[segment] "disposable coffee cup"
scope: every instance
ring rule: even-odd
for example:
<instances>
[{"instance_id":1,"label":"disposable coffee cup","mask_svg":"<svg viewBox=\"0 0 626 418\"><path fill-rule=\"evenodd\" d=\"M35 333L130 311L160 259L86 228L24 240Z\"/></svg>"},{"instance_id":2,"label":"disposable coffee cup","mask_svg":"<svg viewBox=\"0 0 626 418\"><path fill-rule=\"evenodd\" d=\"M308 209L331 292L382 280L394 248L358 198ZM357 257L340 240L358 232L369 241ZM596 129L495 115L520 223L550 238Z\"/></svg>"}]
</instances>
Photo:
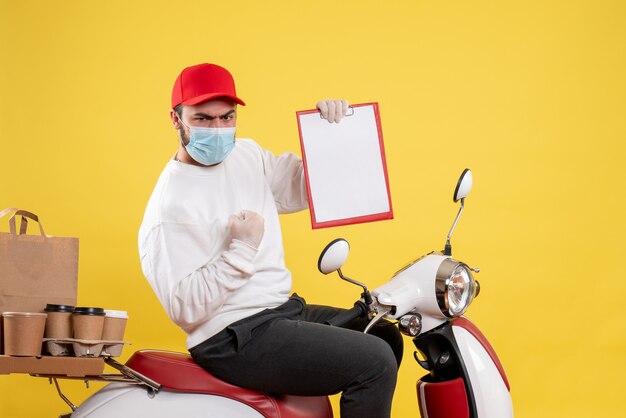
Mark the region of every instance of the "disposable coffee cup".
<instances>
[{"instance_id":1,"label":"disposable coffee cup","mask_svg":"<svg viewBox=\"0 0 626 418\"><path fill-rule=\"evenodd\" d=\"M15 356L40 356L42 351L42 343L47 315L46 313L18 312L3 312L4 338L4 351L6 355Z\"/></svg>"},{"instance_id":2,"label":"disposable coffee cup","mask_svg":"<svg viewBox=\"0 0 626 418\"><path fill-rule=\"evenodd\" d=\"M72 338L73 334L72 325L72 315L74 311L74 306L50 304L48 304L44 310L48 315L46 320L45 333L45 338L62 339Z\"/></svg>"},{"instance_id":3,"label":"disposable coffee cup","mask_svg":"<svg viewBox=\"0 0 626 418\"><path fill-rule=\"evenodd\" d=\"M75 339L88 340L101 340L105 317L105 312L103 308L89 307L76 307L72 315L73 331Z\"/></svg>"},{"instance_id":4,"label":"disposable coffee cup","mask_svg":"<svg viewBox=\"0 0 626 418\"><path fill-rule=\"evenodd\" d=\"M102 340L111 341L123 341L128 316L126 311L112 310L105 310L106 315L105 318L104 327L102 336Z\"/></svg>"}]
</instances>

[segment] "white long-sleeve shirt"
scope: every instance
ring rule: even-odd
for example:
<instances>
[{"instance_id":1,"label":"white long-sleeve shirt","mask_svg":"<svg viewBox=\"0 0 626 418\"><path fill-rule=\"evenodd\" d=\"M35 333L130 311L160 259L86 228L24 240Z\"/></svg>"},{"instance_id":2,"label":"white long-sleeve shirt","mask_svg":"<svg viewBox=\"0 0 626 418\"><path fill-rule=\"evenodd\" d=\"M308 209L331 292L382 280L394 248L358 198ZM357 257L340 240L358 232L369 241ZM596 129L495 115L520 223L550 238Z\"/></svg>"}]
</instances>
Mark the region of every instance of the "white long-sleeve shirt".
<instances>
[{"instance_id":1,"label":"white long-sleeve shirt","mask_svg":"<svg viewBox=\"0 0 626 418\"><path fill-rule=\"evenodd\" d=\"M268 308L277 307L288 300L292 285L291 274L285 266L281 232L278 214L298 211L308 207L302 161L291 152L276 156L249 139L237 139L235 147L223 163L209 167L201 167L170 160L159 178L147 206L139 233L139 250L143 272L171 319L188 334L187 347L191 348L217 333L230 324ZM265 232L258 250L230 237L228 225L229 216L242 210L252 210L262 215L265 221Z\"/></svg>"}]
</instances>

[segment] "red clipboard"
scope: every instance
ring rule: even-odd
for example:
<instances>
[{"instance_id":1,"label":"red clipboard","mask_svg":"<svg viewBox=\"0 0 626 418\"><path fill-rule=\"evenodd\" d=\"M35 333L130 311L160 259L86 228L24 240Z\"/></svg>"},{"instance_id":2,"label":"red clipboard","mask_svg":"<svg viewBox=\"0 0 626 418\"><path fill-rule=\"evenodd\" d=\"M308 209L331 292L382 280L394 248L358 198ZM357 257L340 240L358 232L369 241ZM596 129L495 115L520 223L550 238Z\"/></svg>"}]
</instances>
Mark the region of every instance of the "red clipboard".
<instances>
[{"instance_id":1,"label":"red clipboard","mask_svg":"<svg viewBox=\"0 0 626 418\"><path fill-rule=\"evenodd\" d=\"M331 124L321 118L320 113L317 109L296 112L299 132L312 227L314 229L393 219L393 213L378 103L373 102L352 105L348 113L339 124Z\"/></svg>"}]
</instances>

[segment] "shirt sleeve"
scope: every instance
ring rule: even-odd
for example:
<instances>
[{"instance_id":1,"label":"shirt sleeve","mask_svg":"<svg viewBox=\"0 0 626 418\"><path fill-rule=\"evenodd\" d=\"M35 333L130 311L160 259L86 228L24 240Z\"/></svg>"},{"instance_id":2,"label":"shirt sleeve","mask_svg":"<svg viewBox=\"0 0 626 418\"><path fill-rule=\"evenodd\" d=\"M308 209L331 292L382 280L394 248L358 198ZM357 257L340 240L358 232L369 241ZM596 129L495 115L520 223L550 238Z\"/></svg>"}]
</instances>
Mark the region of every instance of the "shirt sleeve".
<instances>
[{"instance_id":1,"label":"shirt sleeve","mask_svg":"<svg viewBox=\"0 0 626 418\"><path fill-rule=\"evenodd\" d=\"M193 236L202 232L190 225L176 224L174 225L160 225L154 228L147 237L140 251L142 268L144 273L171 319L186 332L192 332L198 325L210 320L222 306L230 294L246 284L255 271L253 262L258 250L239 240L232 240L225 250L217 252L216 256L212 256L206 249L198 246ZM198 266L187 265L187 260L204 259L208 260L205 264ZM176 239L180 236L185 236L189 239Z\"/></svg>"},{"instance_id":2,"label":"shirt sleeve","mask_svg":"<svg viewBox=\"0 0 626 418\"><path fill-rule=\"evenodd\" d=\"M265 175L271 190L279 213L290 213L299 211L308 208L308 199L303 164L301 159L293 153L284 153L278 156L265 149L261 149L261 152Z\"/></svg>"}]
</instances>

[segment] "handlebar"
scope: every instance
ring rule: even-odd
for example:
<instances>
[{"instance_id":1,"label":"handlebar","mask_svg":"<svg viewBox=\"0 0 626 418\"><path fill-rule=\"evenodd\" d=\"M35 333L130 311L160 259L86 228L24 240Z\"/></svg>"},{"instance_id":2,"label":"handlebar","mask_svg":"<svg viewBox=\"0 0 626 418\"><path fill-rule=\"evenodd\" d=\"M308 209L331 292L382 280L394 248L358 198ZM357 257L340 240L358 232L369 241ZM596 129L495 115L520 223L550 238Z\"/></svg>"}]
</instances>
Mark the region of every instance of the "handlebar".
<instances>
[{"instance_id":1,"label":"handlebar","mask_svg":"<svg viewBox=\"0 0 626 418\"><path fill-rule=\"evenodd\" d=\"M362 317L366 317L368 311L366 305L362 301L358 301L354 303L354 307L339 314L325 323L327 325L335 326L340 327L357 318Z\"/></svg>"}]
</instances>

